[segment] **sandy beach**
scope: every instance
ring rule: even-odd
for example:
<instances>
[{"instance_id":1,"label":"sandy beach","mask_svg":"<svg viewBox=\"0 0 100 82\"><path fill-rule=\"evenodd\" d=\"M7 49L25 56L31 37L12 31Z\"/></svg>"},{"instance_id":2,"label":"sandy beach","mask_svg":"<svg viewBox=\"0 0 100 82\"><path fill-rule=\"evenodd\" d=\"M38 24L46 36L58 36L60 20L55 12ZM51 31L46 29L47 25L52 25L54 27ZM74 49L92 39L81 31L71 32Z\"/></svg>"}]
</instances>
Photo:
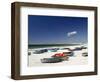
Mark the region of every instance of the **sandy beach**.
<instances>
[{"instance_id":1,"label":"sandy beach","mask_svg":"<svg viewBox=\"0 0 100 82\"><path fill-rule=\"evenodd\" d=\"M57 50L57 52L47 52L39 54L34 54L33 52L37 49L30 49L27 51L31 52L31 55L28 55L28 65L29 67L36 66L51 66L64 65L84 65L88 64L88 56L86 57L82 56L82 53L87 52L88 52L88 49L85 49L73 51L74 55L70 57L69 58L67 61L65 61L54 63L43 63L42 64L41 59L46 58L51 58L51 56L57 53L60 53L66 51L64 50ZM81 47L79 46L65 46L63 47L63 46L59 48L67 48L65 47L72 49L74 49L76 47ZM54 48L56 47L51 47Z\"/></svg>"}]
</instances>

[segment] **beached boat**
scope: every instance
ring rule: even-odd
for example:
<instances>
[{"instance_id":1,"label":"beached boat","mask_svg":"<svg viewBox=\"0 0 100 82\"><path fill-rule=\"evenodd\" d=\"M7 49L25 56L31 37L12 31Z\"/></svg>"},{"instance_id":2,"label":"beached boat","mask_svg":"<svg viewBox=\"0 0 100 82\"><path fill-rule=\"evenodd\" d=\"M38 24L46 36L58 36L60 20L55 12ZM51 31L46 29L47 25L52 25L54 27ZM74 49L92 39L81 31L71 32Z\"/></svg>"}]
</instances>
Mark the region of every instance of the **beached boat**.
<instances>
[{"instance_id":1,"label":"beached boat","mask_svg":"<svg viewBox=\"0 0 100 82\"><path fill-rule=\"evenodd\" d=\"M50 48L52 49L48 49L47 48L48 52L58 52L56 51L60 49L58 48Z\"/></svg>"},{"instance_id":2,"label":"beached boat","mask_svg":"<svg viewBox=\"0 0 100 82\"><path fill-rule=\"evenodd\" d=\"M69 48L68 48L63 48L68 50L71 51L73 50Z\"/></svg>"},{"instance_id":3,"label":"beached boat","mask_svg":"<svg viewBox=\"0 0 100 82\"><path fill-rule=\"evenodd\" d=\"M40 54L48 51L46 50L48 49L43 49L39 50L36 50L32 53L35 54Z\"/></svg>"},{"instance_id":4,"label":"beached boat","mask_svg":"<svg viewBox=\"0 0 100 82\"><path fill-rule=\"evenodd\" d=\"M74 56L74 52L64 52L62 53L68 56Z\"/></svg>"},{"instance_id":5,"label":"beached boat","mask_svg":"<svg viewBox=\"0 0 100 82\"><path fill-rule=\"evenodd\" d=\"M82 53L83 58L84 57L87 57L89 55L87 54L89 53L86 52Z\"/></svg>"},{"instance_id":6,"label":"beached boat","mask_svg":"<svg viewBox=\"0 0 100 82\"><path fill-rule=\"evenodd\" d=\"M63 50L58 50L58 53L62 53L68 56L74 56L74 52L67 49Z\"/></svg>"},{"instance_id":7,"label":"beached boat","mask_svg":"<svg viewBox=\"0 0 100 82\"><path fill-rule=\"evenodd\" d=\"M83 49L87 49L87 47L83 46L80 47Z\"/></svg>"},{"instance_id":8,"label":"beached boat","mask_svg":"<svg viewBox=\"0 0 100 82\"><path fill-rule=\"evenodd\" d=\"M68 60L69 57L63 53L58 53L56 54L55 54L51 57L55 58L59 58L63 60L64 62L64 60Z\"/></svg>"},{"instance_id":9,"label":"beached boat","mask_svg":"<svg viewBox=\"0 0 100 82\"><path fill-rule=\"evenodd\" d=\"M77 48L73 49L73 51L78 51L83 49L80 47L75 47Z\"/></svg>"},{"instance_id":10,"label":"beached boat","mask_svg":"<svg viewBox=\"0 0 100 82\"><path fill-rule=\"evenodd\" d=\"M58 58L45 58L41 59L41 62L44 63L53 63L62 62L62 59Z\"/></svg>"},{"instance_id":11,"label":"beached boat","mask_svg":"<svg viewBox=\"0 0 100 82\"><path fill-rule=\"evenodd\" d=\"M61 53L57 53L52 56L53 57L62 57L66 55L62 53Z\"/></svg>"},{"instance_id":12,"label":"beached boat","mask_svg":"<svg viewBox=\"0 0 100 82\"><path fill-rule=\"evenodd\" d=\"M71 49L69 48L61 48L58 50L67 50L71 51Z\"/></svg>"}]
</instances>

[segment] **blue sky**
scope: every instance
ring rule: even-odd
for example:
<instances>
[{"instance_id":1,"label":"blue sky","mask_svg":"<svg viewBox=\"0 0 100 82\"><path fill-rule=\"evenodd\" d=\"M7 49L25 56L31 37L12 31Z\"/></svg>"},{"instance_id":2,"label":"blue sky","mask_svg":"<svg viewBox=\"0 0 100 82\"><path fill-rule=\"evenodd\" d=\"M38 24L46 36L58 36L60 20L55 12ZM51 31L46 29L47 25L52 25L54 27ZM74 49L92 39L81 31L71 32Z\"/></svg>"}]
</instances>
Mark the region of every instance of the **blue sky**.
<instances>
[{"instance_id":1,"label":"blue sky","mask_svg":"<svg viewBox=\"0 0 100 82\"><path fill-rule=\"evenodd\" d=\"M33 15L28 15L28 43L31 44L61 44L76 43L87 43L87 33L88 35L87 31L88 33L87 27L88 29L87 25L88 27L87 23L88 25L88 19L84 17L70 17L54 16L49 16Z\"/></svg>"}]
</instances>

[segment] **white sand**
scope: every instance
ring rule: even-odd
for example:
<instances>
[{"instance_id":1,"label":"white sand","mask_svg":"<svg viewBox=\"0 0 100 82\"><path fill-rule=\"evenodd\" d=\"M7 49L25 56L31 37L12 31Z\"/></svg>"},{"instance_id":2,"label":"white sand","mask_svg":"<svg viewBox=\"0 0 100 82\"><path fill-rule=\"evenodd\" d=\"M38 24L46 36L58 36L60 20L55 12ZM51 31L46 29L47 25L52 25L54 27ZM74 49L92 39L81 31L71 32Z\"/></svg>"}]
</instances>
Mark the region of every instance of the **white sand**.
<instances>
[{"instance_id":1,"label":"white sand","mask_svg":"<svg viewBox=\"0 0 100 82\"><path fill-rule=\"evenodd\" d=\"M34 54L32 53L32 54L28 56L28 65L29 67L36 66L51 66L64 65L83 65L88 64L88 57L83 57L82 54L83 52L87 52L87 49L81 49L83 50L75 51L74 52L74 56L68 58L70 59L68 61L64 61L56 63L41 63L41 60L39 59L47 58L51 58L52 54L53 56L54 54L59 52L60 51L56 52L47 52L40 54ZM71 46L68 48L73 48L77 46L75 46ZM35 50L30 50L28 51L33 52ZM63 50L62 49L62 51L63 51Z\"/></svg>"}]
</instances>

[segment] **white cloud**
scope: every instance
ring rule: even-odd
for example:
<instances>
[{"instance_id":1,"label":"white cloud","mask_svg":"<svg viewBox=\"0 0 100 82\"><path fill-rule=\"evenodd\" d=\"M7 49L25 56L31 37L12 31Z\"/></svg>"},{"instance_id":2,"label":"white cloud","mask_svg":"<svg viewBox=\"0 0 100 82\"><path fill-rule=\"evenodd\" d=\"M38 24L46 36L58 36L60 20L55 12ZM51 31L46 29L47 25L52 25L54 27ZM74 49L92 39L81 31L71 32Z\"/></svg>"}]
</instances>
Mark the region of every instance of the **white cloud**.
<instances>
[{"instance_id":1,"label":"white cloud","mask_svg":"<svg viewBox=\"0 0 100 82\"><path fill-rule=\"evenodd\" d=\"M73 35L76 35L77 33L77 31L71 31L73 32L68 32L67 35L69 37Z\"/></svg>"}]
</instances>

